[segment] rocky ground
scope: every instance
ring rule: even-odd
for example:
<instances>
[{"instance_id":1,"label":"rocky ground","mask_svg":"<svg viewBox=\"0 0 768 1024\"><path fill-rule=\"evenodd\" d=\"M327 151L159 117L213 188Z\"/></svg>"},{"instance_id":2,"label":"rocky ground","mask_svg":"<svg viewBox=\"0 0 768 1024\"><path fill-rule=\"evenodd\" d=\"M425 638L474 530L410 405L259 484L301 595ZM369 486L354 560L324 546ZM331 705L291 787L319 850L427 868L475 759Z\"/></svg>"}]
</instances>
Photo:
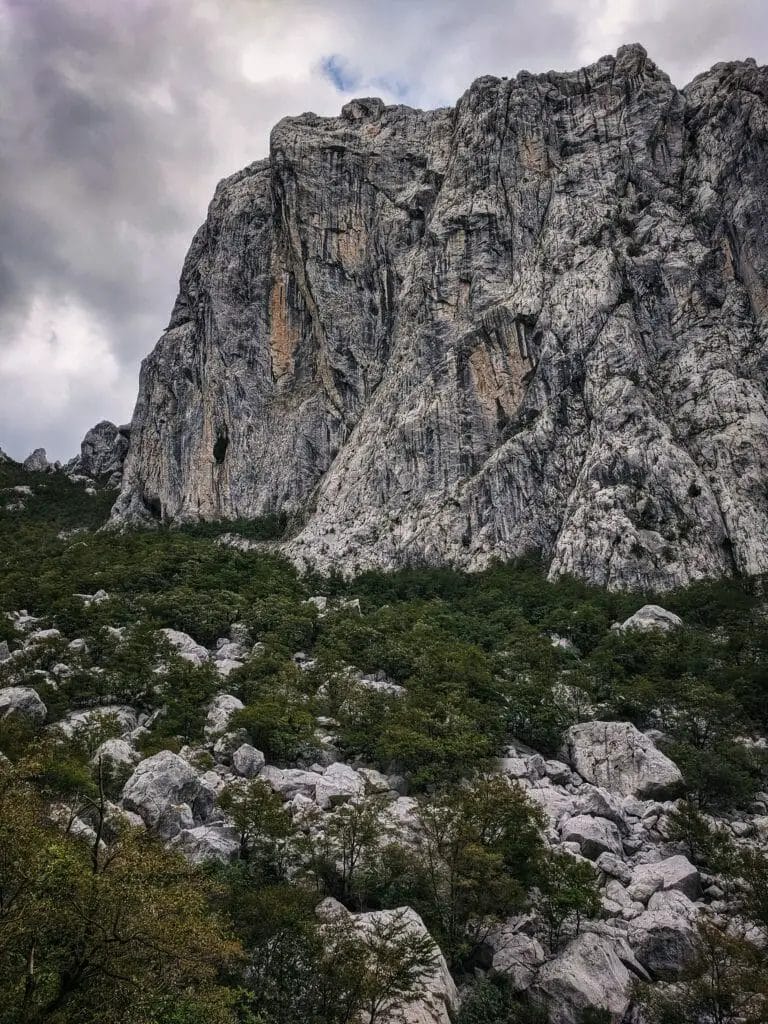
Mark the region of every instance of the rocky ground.
<instances>
[{"instance_id":1,"label":"rocky ground","mask_svg":"<svg viewBox=\"0 0 768 1024\"><path fill-rule=\"evenodd\" d=\"M687 849L667 837L669 815L678 807L683 779L677 766L656 747L654 733L642 733L629 722L595 720L591 715L565 731L560 758L550 759L513 740L494 770L518 787L545 813L547 843L571 857L590 861L598 871L601 913L556 953L544 950L540 921L530 912L499 922L488 932L485 970L502 975L535 1006L543 1008L552 1024L577 1024L585 1008L604 1008L613 1023L626 1019L638 979L675 982L695 956L697 923L705 919L724 926L739 910L730 884L692 864ZM114 733L94 750L91 762L104 764L126 781L108 809L110 828L120 819L153 832L195 864L232 862L240 856L241 834L219 802L220 794L257 777L286 804L295 824L315 843L341 806L375 800L391 834L405 844L420 844L420 802L407 794L403 776L387 775L355 756L343 759L335 743L333 720L315 721L317 760L272 764L231 721L244 704L227 690L227 676L251 660L263 657L263 647L244 624L237 623L209 649L181 630L164 629L164 638L183 660L195 666L211 664L220 677L220 690L207 708L203 743L143 756L139 748L164 710L142 713L132 707L107 703L69 713L46 727L64 738L104 720ZM0 691L0 719L45 722L48 710L38 694L43 682L53 688L74 669L87 644L81 637L67 637L34 616L18 610L12 617L15 639L0 646L4 686ZM403 1019L420 1024L449 1024L459 1008L459 993L442 957ZM711 826L725 830L737 848L765 848L768 838L768 793L759 793L749 811L710 817ZM677 629L680 619L656 605L640 609L618 629L647 631ZM90 842L96 839L93 819L78 816L78 807L56 804L51 811L64 828ZM352 914L334 900L326 900L316 912L347 919L356 930L373 926L386 911ZM19 670L33 649L56 643L62 659L47 672ZM383 674L352 676L357 687L397 694L404 690ZM109 599L104 591L76 596L94 606ZM408 928L424 933L420 916L407 909ZM293 659L306 672L312 663L299 651ZM323 614L330 605L324 596L310 599Z\"/></svg>"}]
</instances>

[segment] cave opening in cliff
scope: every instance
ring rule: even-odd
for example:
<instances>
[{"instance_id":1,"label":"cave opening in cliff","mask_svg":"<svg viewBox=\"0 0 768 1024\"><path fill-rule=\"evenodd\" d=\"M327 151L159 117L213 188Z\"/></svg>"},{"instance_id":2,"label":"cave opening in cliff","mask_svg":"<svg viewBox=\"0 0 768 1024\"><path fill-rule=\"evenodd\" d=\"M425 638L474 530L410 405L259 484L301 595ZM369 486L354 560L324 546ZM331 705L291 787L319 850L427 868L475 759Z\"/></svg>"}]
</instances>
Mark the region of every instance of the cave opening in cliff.
<instances>
[{"instance_id":1,"label":"cave opening in cliff","mask_svg":"<svg viewBox=\"0 0 768 1024\"><path fill-rule=\"evenodd\" d=\"M213 455L216 463L219 464L223 463L225 458L229 442L228 436L226 432L219 434L217 437L213 447Z\"/></svg>"}]
</instances>

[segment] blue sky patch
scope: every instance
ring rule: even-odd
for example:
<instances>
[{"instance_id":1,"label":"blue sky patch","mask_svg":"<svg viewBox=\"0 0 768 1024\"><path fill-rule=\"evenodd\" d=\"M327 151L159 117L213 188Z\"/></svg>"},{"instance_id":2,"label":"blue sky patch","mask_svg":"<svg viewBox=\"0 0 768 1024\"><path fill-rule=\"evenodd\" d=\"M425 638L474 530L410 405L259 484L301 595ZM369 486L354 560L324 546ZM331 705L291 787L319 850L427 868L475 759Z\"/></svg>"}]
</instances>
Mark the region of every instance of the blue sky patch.
<instances>
[{"instance_id":1,"label":"blue sky patch","mask_svg":"<svg viewBox=\"0 0 768 1024\"><path fill-rule=\"evenodd\" d=\"M341 55L333 54L321 59L320 63L323 75L329 80L339 92L346 92L357 87L360 82L360 73L352 67L347 59Z\"/></svg>"}]
</instances>

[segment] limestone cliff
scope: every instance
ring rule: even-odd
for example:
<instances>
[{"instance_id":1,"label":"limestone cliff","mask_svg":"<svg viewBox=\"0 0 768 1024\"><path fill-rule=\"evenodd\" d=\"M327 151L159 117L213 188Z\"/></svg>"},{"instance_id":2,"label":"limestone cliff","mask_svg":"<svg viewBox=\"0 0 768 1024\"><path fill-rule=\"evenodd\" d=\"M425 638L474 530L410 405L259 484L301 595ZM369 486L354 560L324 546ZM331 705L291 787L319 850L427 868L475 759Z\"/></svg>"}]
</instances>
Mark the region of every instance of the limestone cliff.
<instances>
[{"instance_id":1,"label":"limestone cliff","mask_svg":"<svg viewBox=\"0 0 768 1024\"><path fill-rule=\"evenodd\" d=\"M250 517L277 510L295 513L302 526L287 548L299 562L348 570L426 560L474 568L531 550L543 552L554 574L569 572L608 586L666 587L709 575L768 571L768 70L751 62L719 64L682 91L635 45L578 72L479 79L452 109L424 112L371 99L352 101L336 119L307 114L281 121L272 132L270 155L221 183L187 257L169 327L143 366L116 520Z\"/></svg>"}]
</instances>

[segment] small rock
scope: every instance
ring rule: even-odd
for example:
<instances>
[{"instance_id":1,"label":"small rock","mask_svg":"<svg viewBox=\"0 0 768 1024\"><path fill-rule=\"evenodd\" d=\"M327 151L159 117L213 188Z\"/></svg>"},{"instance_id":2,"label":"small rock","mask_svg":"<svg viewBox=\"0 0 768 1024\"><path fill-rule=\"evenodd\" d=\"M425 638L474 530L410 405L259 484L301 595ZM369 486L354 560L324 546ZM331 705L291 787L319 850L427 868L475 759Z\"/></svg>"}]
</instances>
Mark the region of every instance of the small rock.
<instances>
[{"instance_id":1,"label":"small rock","mask_svg":"<svg viewBox=\"0 0 768 1024\"><path fill-rule=\"evenodd\" d=\"M246 778L252 778L260 773L266 764L264 754L259 750L248 743L244 743L236 749L232 755L232 765L235 772L240 776Z\"/></svg>"}]
</instances>

